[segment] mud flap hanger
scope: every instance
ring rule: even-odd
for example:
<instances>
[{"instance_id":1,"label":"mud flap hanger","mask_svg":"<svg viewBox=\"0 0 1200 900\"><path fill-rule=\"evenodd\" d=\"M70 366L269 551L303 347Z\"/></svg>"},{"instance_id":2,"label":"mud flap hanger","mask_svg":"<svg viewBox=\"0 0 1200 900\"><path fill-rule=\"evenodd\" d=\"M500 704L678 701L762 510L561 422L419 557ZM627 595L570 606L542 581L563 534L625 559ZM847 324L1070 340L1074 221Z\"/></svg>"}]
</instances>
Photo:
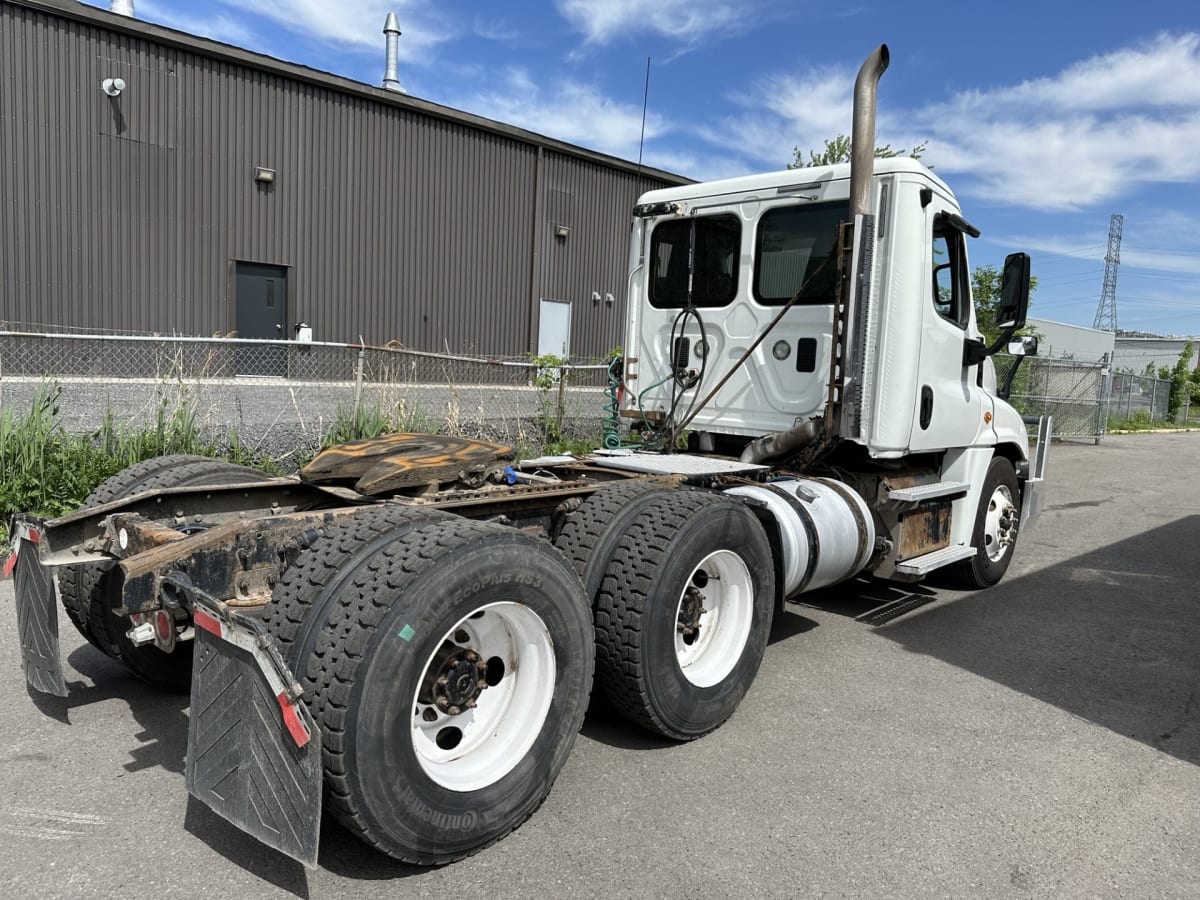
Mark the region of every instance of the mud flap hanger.
<instances>
[{"instance_id":1,"label":"mud flap hanger","mask_svg":"<svg viewBox=\"0 0 1200 900\"><path fill-rule=\"evenodd\" d=\"M183 574L171 573L161 580L162 599L183 600L191 607L196 636L186 763L187 791L223 817L257 839L310 867L316 865L319 839L322 782L321 733L301 698L301 689L264 625L194 587Z\"/></svg>"}]
</instances>

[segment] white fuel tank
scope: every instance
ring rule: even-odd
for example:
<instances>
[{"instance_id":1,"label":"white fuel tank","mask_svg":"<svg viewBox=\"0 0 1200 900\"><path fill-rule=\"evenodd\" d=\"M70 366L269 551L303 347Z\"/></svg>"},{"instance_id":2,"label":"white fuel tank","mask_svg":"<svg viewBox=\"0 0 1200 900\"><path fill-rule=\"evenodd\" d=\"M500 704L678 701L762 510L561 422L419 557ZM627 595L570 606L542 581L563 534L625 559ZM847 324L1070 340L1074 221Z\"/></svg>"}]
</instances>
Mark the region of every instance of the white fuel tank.
<instances>
[{"instance_id":1,"label":"white fuel tank","mask_svg":"<svg viewBox=\"0 0 1200 900\"><path fill-rule=\"evenodd\" d=\"M758 485L741 486L731 489L727 493L755 498L764 502L779 524L786 596L834 584L855 575L866 565L874 550L875 530L871 512L862 497L846 484L831 479L815 478L785 478Z\"/></svg>"}]
</instances>

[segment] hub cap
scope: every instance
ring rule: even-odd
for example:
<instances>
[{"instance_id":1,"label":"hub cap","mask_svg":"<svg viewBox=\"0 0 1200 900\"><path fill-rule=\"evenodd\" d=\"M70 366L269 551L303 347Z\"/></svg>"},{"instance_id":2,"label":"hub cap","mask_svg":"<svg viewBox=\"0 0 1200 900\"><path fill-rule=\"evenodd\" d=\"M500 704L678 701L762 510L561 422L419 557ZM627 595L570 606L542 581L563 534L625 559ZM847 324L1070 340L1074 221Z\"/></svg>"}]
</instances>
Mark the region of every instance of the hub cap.
<instances>
[{"instance_id":1,"label":"hub cap","mask_svg":"<svg viewBox=\"0 0 1200 900\"><path fill-rule=\"evenodd\" d=\"M481 607L458 622L444 637L427 662L412 706L411 737L416 757L426 775L446 789L465 792L481 789L503 778L523 759L542 730L554 695L556 668L553 642L539 614L518 602L501 602Z\"/></svg>"},{"instance_id":2,"label":"hub cap","mask_svg":"<svg viewBox=\"0 0 1200 900\"><path fill-rule=\"evenodd\" d=\"M985 552L991 562L997 562L1006 554L1016 539L1019 517L1018 512L1013 502L1009 487L1005 485L998 485L990 499L985 518L983 539Z\"/></svg>"},{"instance_id":3,"label":"hub cap","mask_svg":"<svg viewBox=\"0 0 1200 900\"><path fill-rule=\"evenodd\" d=\"M692 572L681 594L676 615L675 647L677 661L685 678L698 687L714 686L728 676L740 659L750 633L753 615L754 584L748 568L740 556L730 550L718 550L706 556Z\"/></svg>"}]
</instances>

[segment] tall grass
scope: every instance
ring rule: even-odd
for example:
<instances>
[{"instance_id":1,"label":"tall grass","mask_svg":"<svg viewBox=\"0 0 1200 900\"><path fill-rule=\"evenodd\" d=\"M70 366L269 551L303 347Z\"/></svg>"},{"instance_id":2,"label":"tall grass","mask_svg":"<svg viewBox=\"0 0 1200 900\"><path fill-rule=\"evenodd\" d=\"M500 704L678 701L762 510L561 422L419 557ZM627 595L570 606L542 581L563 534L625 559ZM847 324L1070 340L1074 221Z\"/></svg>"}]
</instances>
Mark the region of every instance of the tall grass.
<instances>
[{"instance_id":1,"label":"tall grass","mask_svg":"<svg viewBox=\"0 0 1200 900\"><path fill-rule=\"evenodd\" d=\"M165 397L161 398L150 426L135 430L118 424L108 409L99 428L88 434L72 434L64 428L60 415L61 385L49 384L40 386L27 412L5 407L0 413L0 534L6 534L8 515L18 510L44 516L58 516L77 509L96 486L121 469L145 459L168 454L222 455L241 463L278 473L279 469L270 459L260 457L241 445L235 432L230 436L227 450L204 438L198 425L194 402L184 393L172 403Z\"/></svg>"},{"instance_id":2,"label":"tall grass","mask_svg":"<svg viewBox=\"0 0 1200 900\"><path fill-rule=\"evenodd\" d=\"M397 433L438 433L440 424L426 415L418 404L408 405L403 400L390 407L380 403L361 403L356 407L338 405L334 419L323 432L320 444L322 449L339 443Z\"/></svg>"}]
</instances>

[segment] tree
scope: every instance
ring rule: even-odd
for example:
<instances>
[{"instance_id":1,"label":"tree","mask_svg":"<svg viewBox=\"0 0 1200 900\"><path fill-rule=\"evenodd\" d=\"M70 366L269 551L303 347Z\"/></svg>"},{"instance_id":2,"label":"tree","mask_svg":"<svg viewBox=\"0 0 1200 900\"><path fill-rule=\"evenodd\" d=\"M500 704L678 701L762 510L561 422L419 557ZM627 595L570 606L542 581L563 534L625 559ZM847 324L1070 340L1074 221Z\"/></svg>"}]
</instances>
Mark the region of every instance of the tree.
<instances>
[{"instance_id":1,"label":"tree","mask_svg":"<svg viewBox=\"0 0 1200 900\"><path fill-rule=\"evenodd\" d=\"M810 150L808 161L804 161L803 153L798 146L794 147L794 158L788 165L788 169L830 165L851 161L852 146L850 137L840 133L833 138L824 141L824 149L820 153ZM927 142L923 142L908 150L893 150L890 144L875 148L875 158L887 158L905 156L920 160L927 146Z\"/></svg>"},{"instance_id":2,"label":"tree","mask_svg":"<svg viewBox=\"0 0 1200 900\"><path fill-rule=\"evenodd\" d=\"M1166 420L1174 420L1183 404L1185 396L1191 394L1191 378L1194 374L1191 370L1195 347L1192 341L1187 341L1177 361L1172 367L1164 366L1159 369L1159 377L1170 382Z\"/></svg>"},{"instance_id":3,"label":"tree","mask_svg":"<svg viewBox=\"0 0 1200 900\"><path fill-rule=\"evenodd\" d=\"M1002 272L995 265L976 266L971 275L973 300L975 305L978 326L986 344L990 345L999 337L1000 331L996 316L1001 298ZM1037 281L1036 276L1031 276L1030 281L1031 294L1036 287ZM1026 328L1017 333L1027 334L1032 332Z\"/></svg>"}]
</instances>

